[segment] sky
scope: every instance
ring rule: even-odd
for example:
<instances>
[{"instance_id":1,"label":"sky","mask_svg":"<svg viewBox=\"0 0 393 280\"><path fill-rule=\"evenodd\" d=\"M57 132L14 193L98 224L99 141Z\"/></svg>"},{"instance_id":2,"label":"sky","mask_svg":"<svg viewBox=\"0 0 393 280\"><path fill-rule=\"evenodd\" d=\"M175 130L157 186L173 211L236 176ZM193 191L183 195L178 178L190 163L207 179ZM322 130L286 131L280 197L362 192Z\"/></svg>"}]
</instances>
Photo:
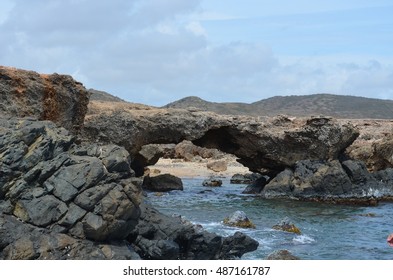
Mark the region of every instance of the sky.
<instances>
[{"instance_id":1,"label":"sky","mask_svg":"<svg viewBox=\"0 0 393 280\"><path fill-rule=\"evenodd\" d=\"M89 88L106 91L128 101L160 106L187 96L198 96L208 101L221 102L252 102L278 95L305 95L319 93L328 93L386 99L393 99L393 2L389 0L334 0L326 1L296 0L121 0L1 0L0 5L0 64L45 73L69 74Z\"/></svg>"}]
</instances>

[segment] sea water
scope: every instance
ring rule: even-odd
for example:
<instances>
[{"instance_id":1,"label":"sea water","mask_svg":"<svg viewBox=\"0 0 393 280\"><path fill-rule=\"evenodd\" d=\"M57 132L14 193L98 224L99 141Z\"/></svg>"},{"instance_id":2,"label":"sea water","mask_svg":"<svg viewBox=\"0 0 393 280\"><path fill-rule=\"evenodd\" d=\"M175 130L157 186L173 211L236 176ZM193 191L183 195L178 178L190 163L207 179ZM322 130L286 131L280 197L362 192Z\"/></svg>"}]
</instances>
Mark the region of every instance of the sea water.
<instances>
[{"instance_id":1,"label":"sea water","mask_svg":"<svg viewBox=\"0 0 393 280\"><path fill-rule=\"evenodd\" d=\"M369 207L337 205L325 203L306 202L289 200L267 200L254 195L241 194L246 185L229 184L229 178L224 178L222 187L202 187L203 178L183 179L184 191L174 191L163 194L147 193L146 202L167 215L178 214L194 223L202 225L206 230L225 236L233 235L237 230L243 232L258 241L260 245L256 251L244 255L241 259L265 259L268 254L276 250L285 249L301 259L326 260L376 260L393 259L393 248L388 245L386 241L387 236L393 232L393 203L381 203L377 206ZM237 210L244 211L250 220L256 225L256 229L242 229L225 226L221 221ZM272 229L273 225L277 224L287 216L301 231L300 235L280 231Z\"/></svg>"}]
</instances>

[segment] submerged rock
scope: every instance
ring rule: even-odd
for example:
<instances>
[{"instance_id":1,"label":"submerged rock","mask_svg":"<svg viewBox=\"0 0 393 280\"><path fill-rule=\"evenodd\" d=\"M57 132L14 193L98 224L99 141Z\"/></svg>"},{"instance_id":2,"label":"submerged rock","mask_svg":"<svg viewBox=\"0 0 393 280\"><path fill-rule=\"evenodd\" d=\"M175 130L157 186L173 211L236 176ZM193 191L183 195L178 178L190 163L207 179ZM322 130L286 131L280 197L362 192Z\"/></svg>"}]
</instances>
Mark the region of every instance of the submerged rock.
<instances>
[{"instance_id":1,"label":"submerged rock","mask_svg":"<svg viewBox=\"0 0 393 280\"><path fill-rule=\"evenodd\" d=\"M255 229L256 228L255 226L249 219L243 211L235 211L232 215L224 219L223 222L225 225L233 227L246 228L251 228Z\"/></svg>"},{"instance_id":2,"label":"submerged rock","mask_svg":"<svg viewBox=\"0 0 393 280\"><path fill-rule=\"evenodd\" d=\"M275 224L272 228L276 230L284 231L297 234L301 234L301 231L286 217L276 225Z\"/></svg>"},{"instance_id":3,"label":"submerged rock","mask_svg":"<svg viewBox=\"0 0 393 280\"><path fill-rule=\"evenodd\" d=\"M204 180L202 184L203 186L214 187L218 187L222 186L222 180L213 178L208 179Z\"/></svg>"}]
</instances>

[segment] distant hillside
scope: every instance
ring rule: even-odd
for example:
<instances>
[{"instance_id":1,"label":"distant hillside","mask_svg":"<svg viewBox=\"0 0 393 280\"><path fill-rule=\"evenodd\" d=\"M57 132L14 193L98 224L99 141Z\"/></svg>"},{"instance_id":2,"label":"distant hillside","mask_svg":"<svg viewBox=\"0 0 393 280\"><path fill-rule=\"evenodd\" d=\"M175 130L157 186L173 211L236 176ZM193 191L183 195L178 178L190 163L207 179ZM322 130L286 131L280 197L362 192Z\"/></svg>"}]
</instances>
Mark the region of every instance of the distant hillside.
<instances>
[{"instance_id":1,"label":"distant hillside","mask_svg":"<svg viewBox=\"0 0 393 280\"><path fill-rule=\"evenodd\" d=\"M188 108L192 107L221 114L249 115L256 116L272 116L280 114L284 114L292 116L299 116L322 115L331 116L339 118L360 119L364 118L379 119L393 119L393 100L384 100L360 97L325 94L313 94L315 95L295 96L279 96L266 99L249 104L245 103L216 103L206 101L197 97L187 97L166 105L165 108Z\"/></svg>"},{"instance_id":2,"label":"distant hillside","mask_svg":"<svg viewBox=\"0 0 393 280\"><path fill-rule=\"evenodd\" d=\"M118 97L112 95L106 92L93 89L91 89L87 90L91 93L90 100L95 101L101 101L118 102L127 102L122 99Z\"/></svg>"}]
</instances>

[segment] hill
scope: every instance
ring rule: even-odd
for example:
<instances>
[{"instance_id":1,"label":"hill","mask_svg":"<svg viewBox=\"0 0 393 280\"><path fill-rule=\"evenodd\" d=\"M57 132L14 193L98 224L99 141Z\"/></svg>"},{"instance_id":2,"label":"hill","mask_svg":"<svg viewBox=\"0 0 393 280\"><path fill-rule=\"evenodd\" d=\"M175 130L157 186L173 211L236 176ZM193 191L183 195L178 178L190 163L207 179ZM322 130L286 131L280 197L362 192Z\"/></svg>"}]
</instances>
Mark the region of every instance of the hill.
<instances>
[{"instance_id":1,"label":"hill","mask_svg":"<svg viewBox=\"0 0 393 280\"><path fill-rule=\"evenodd\" d=\"M299 116L324 115L338 118L355 119L393 119L393 100L386 100L351 96L347 96L328 94L313 94L315 95L293 96L278 96L258 101L250 104L246 103L221 103L209 102L197 97L187 97L168 104L164 108L197 108L201 110L210 111L222 114L247 115L256 116L272 116L282 114L293 116Z\"/></svg>"},{"instance_id":2,"label":"hill","mask_svg":"<svg viewBox=\"0 0 393 280\"><path fill-rule=\"evenodd\" d=\"M90 96L90 100L95 101L101 101L118 102L127 102L122 99L116 96L110 94L106 92L93 89L90 89L88 90L91 95Z\"/></svg>"}]
</instances>

